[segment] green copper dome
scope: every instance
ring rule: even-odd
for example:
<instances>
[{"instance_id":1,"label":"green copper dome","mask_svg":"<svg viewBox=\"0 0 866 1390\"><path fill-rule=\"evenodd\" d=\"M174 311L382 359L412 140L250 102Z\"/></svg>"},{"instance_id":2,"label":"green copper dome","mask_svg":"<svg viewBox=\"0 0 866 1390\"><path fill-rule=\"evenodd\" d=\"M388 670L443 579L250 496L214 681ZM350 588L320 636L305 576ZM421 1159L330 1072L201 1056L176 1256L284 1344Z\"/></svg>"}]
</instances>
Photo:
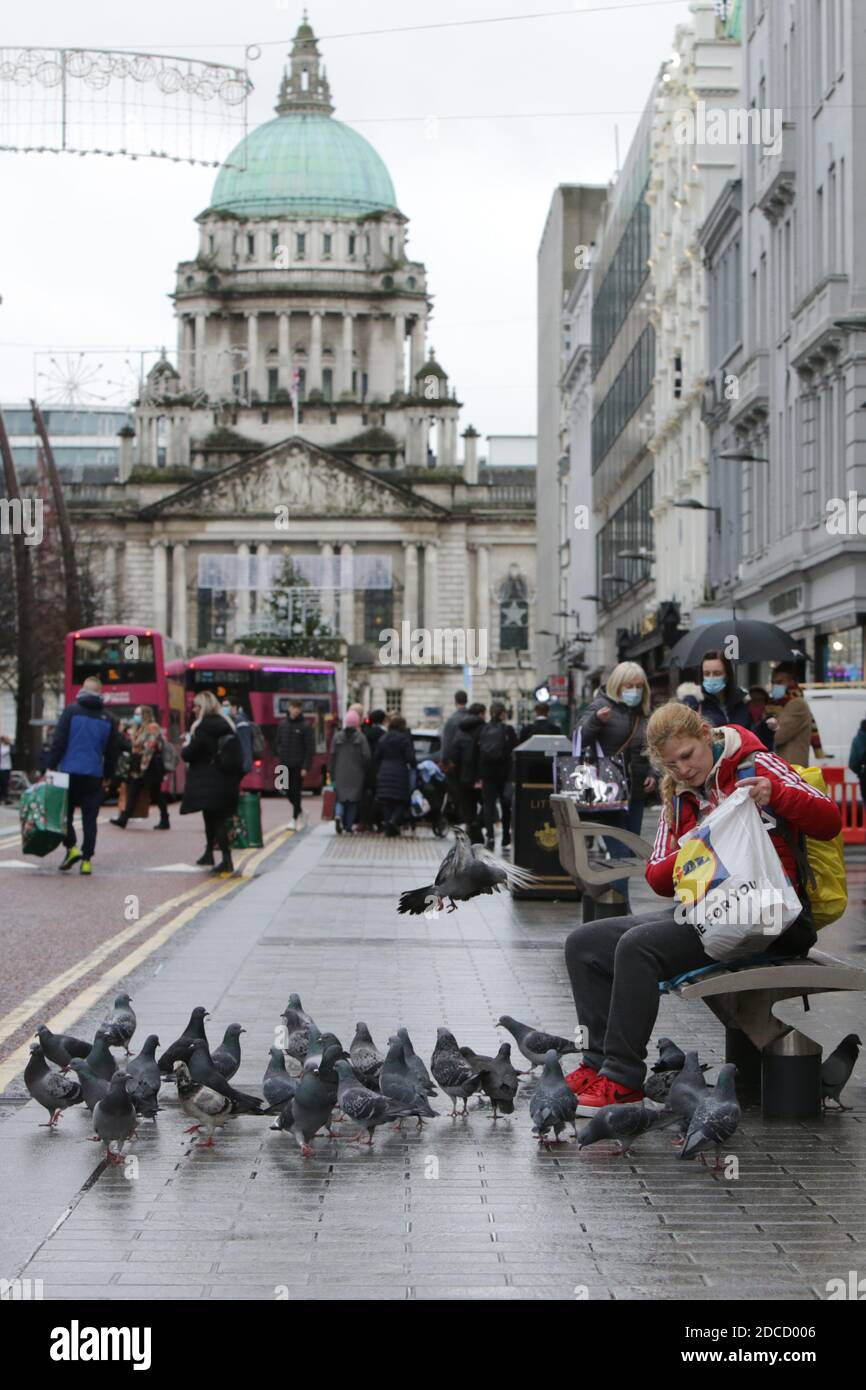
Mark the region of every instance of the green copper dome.
<instances>
[{"instance_id":1,"label":"green copper dome","mask_svg":"<svg viewBox=\"0 0 866 1390\"><path fill-rule=\"evenodd\" d=\"M232 152L227 163L238 167L222 167L216 180L211 201L211 207L245 216L337 216L356 217L380 210L397 210L395 192L387 168L375 150L360 134L322 111L290 110L252 131Z\"/></svg>"}]
</instances>

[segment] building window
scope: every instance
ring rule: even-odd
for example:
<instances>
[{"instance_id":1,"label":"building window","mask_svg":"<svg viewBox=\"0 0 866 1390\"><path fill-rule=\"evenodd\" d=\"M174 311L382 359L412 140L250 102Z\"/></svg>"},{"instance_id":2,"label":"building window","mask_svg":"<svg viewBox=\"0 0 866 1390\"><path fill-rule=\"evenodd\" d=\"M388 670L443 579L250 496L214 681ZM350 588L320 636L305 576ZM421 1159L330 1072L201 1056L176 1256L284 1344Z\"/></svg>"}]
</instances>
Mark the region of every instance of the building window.
<instances>
[{"instance_id":1,"label":"building window","mask_svg":"<svg viewBox=\"0 0 866 1390\"><path fill-rule=\"evenodd\" d=\"M499 589L499 646L501 651L509 650L520 651L528 650L529 644L529 610L526 579L516 573L510 573Z\"/></svg>"},{"instance_id":2,"label":"building window","mask_svg":"<svg viewBox=\"0 0 866 1390\"><path fill-rule=\"evenodd\" d=\"M355 256L356 252L356 245L357 237L355 233L350 233L348 237L348 254L350 258Z\"/></svg>"},{"instance_id":3,"label":"building window","mask_svg":"<svg viewBox=\"0 0 866 1390\"><path fill-rule=\"evenodd\" d=\"M296 253L299 258L303 258L305 254L306 240L306 233L296 233Z\"/></svg>"},{"instance_id":4,"label":"building window","mask_svg":"<svg viewBox=\"0 0 866 1390\"><path fill-rule=\"evenodd\" d=\"M395 248L395 238L393 235L389 235L388 242L388 249L389 255L393 256Z\"/></svg>"},{"instance_id":5,"label":"building window","mask_svg":"<svg viewBox=\"0 0 866 1390\"><path fill-rule=\"evenodd\" d=\"M324 367L322 373L322 388L325 400L329 402L333 400L333 368L329 367Z\"/></svg>"},{"instance_id":6,"label":"building window","mask_svg":"<svg viewBox=\"0 0 866 1390\"><path fill-rule=\"evenodd\" d=\"M271 246L271 251L272 255L276 254L280 245L279 234L277 231L272 231L270 240Z\"/></svg>"},{"instance_id":7,"label":"building window","mask_svg":"<svg viewBox=\"0 0 866 1390\"><path fill-rule=\"evenodd\" d=\"M594 472L651 388L655 367L655 334L652 325L647 325L604 398L592 421L592 467Z\"/></svg>"},{"instance_id":8,"label":"building window","mask_svg":"<svg viewBox=\"0 0 866 1390\"><path fill-rule=\"evenodd\" d=\"M208 246L209 254L213 255L215 248L215 240L213 235L208 235Z\"/></svg>"},{"instance_id":9,"label":"building window","mask_svg":"<svg viewBox=\"0 0 866 1390\"><path fill-rule=\"evenodd\" d=\"M364 593L364 643L379 647L383 630L393 627L393 590L385 589L366 589Z\"/></svg>"},{"instance_id":10,"label":"building window","mask_svg":"<svg viewBox=\"0 0 866 1390\"><path fill-rule=\"evenodd\" d=\"M649 273L647 262L650 252L650 208L644 200L646 184L642 189L593 303L592 318L592 335L594 370L595 374L608 352L622 323Z\"/></svg>"},{"instance_id":11,"label":"building window","mask_svg":"<svg viewBox=\"0 0 866 1390\"><path fill-rule=\"evenodd\" d=\"M682 383L683 379L682 370L682 357L680 353L674 354L673 379L673 395L675 399L681 399L682 395Z\"/></svg>"},{"instance_id":12,"label":"building window","mask_svg":"<svg viewBox=\"0 0 866 1390\"><path fill-rule=\"evenodd\" d=\"M297 391L299 401L304 401L306 398L306 368L302 366L297 369L298 380Z\"/></svg>"},{"instance_id":13,"label":"building window","mask_svg":"<svg viewBox=\"0 0 866 1390\"><path fill-rule=\"evenodd\" d=\"M278 387L278 379L279 375L278 368L274 367L269 367L267 371L267 375L268 401L274 401Z\"/></svg>"},{"instance_id":14,"label":"building window","mask_svg":"<svg viewBox=\"0 0 866 1390\"><path fill-rule=\"evenodd\" d=\"M255 254L255 235L249 232L246 236L247 257L252 258Z\"/></svg>"},{"instance_id":15,"label":"building window","mask_svg":"<svg viewBox=\"0 0 866 1390\"><path fill-rule=\"evenodd\" d=\"M817 679L822 682L845 681L859 681L863 679L863 629L855 626L826 636L819 637L817 643L818 671Z\"/></svg>"},{"instance_id":16,"label":"building window","mask_svg":"<svg viewBox=\"0 0 866 1390\"><path fill-rule=\"evenodd\" d=\"M402 690L398 689L387 689L385 693L385 708L387 716L402 714Z\"/></svg>"},{"instance_id":17,"label":"building window","mask_svg":"<svg viewBox=\"0 0 866 1390\"><path fill-rule=\"evenodd\" d=\"M653 544L653 521L650 513L653 501L653 478L649 475L630 495L598 534L596 540L597 592L605 605L611 605L636 584L649 577ZM620 553L627 550L633 552L644 551L648 558L620 559ZM617 579L603 579L603 575L615 575Z\"/></svg>"},{"instance_id":18,"label":"building window","mask_svg":"<svg viewBox=\"0 0 866 1390\"><path fill-rule=\"evenodd\" d=\"M323 254L326 256L330 256L332 251L332 244L333 238L331 233L323 233Z\"/></svg>"}]
</instances>

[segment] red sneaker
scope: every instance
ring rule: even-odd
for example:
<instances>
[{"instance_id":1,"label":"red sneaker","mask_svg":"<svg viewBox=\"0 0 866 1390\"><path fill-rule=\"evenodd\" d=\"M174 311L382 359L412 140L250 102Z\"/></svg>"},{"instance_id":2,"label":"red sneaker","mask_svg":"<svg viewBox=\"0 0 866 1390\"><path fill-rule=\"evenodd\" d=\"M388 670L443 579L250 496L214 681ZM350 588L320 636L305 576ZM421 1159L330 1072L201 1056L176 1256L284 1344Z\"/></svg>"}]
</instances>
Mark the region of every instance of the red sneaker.
<instances>
[{"instance_id":1,"label":"red sneaker","mask_svg":"<svg viewBox=\"0 0 866 1390\"><path fill-rule=\"evenodd\" d=\"M599 1074L596 1069L584 1062L576 1070L565 1076L566 1083L575 1095L580 1095L589 1085L595 1081Z\"/></svg>"},{"instance_id":2,"label":"red sneaker","mask_svg":"<svg viewBox=\"0 0 866 1390\"><path fill-rule=\"evenodd\" d=\"M603 1107L615 1104L627 1104L642 1103L644 1099L643 1091L625 1087L598 1073L595 1080L580 1093L576 1114L580 1115L591 1116Z\"/></svg>"}]
</instances>

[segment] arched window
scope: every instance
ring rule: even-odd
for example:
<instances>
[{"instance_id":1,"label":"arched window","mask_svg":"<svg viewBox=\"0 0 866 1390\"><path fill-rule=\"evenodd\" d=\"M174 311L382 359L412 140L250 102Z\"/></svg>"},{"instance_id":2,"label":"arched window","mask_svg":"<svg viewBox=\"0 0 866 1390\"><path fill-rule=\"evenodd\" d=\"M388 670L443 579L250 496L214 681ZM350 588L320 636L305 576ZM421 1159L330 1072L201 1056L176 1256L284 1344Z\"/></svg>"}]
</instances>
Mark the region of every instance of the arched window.
<instances>
[{"instance_id":1,"label":"arched window","mask_svg":"<svg viewBox=\"0 0 866 1390\"><path fill-rule=\"evenodd\" d=\"M526 579L520 574L516 565L512 565L507 576L499 587L498 594L499 616L499 646L501 651L508 650L523 651L529 649L529 612L528 589Z\"/></svg>"}]
</instances>

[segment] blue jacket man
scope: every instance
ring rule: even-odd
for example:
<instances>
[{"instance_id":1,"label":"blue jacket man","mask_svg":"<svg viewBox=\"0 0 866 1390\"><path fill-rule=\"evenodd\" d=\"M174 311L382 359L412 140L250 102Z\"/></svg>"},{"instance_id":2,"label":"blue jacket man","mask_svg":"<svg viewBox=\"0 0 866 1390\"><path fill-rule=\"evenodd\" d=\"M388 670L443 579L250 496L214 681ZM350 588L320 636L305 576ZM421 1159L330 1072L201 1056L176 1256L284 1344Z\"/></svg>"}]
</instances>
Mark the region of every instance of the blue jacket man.
<instances>
[{"instance_id":1,"label":"blue jacket man","mask_svg":"<svg viewBox=\"0 0 866 1390\"><path fill-rule=\"evenodd\" d=\"M66 871L79 861L81 874L89 875L96 842L98 812L102 799L102 781L113 774L120 749L120 742L115 722L104 706L101 681L96 677L87 677L75 702L64 709L56 728L47 760L48 768L69 774L67 834L63 842L67 852L59 869ZM77 848L72 816L77 806L81 811L83 837L81 850Z\"/></svg>"}]
</instances>

